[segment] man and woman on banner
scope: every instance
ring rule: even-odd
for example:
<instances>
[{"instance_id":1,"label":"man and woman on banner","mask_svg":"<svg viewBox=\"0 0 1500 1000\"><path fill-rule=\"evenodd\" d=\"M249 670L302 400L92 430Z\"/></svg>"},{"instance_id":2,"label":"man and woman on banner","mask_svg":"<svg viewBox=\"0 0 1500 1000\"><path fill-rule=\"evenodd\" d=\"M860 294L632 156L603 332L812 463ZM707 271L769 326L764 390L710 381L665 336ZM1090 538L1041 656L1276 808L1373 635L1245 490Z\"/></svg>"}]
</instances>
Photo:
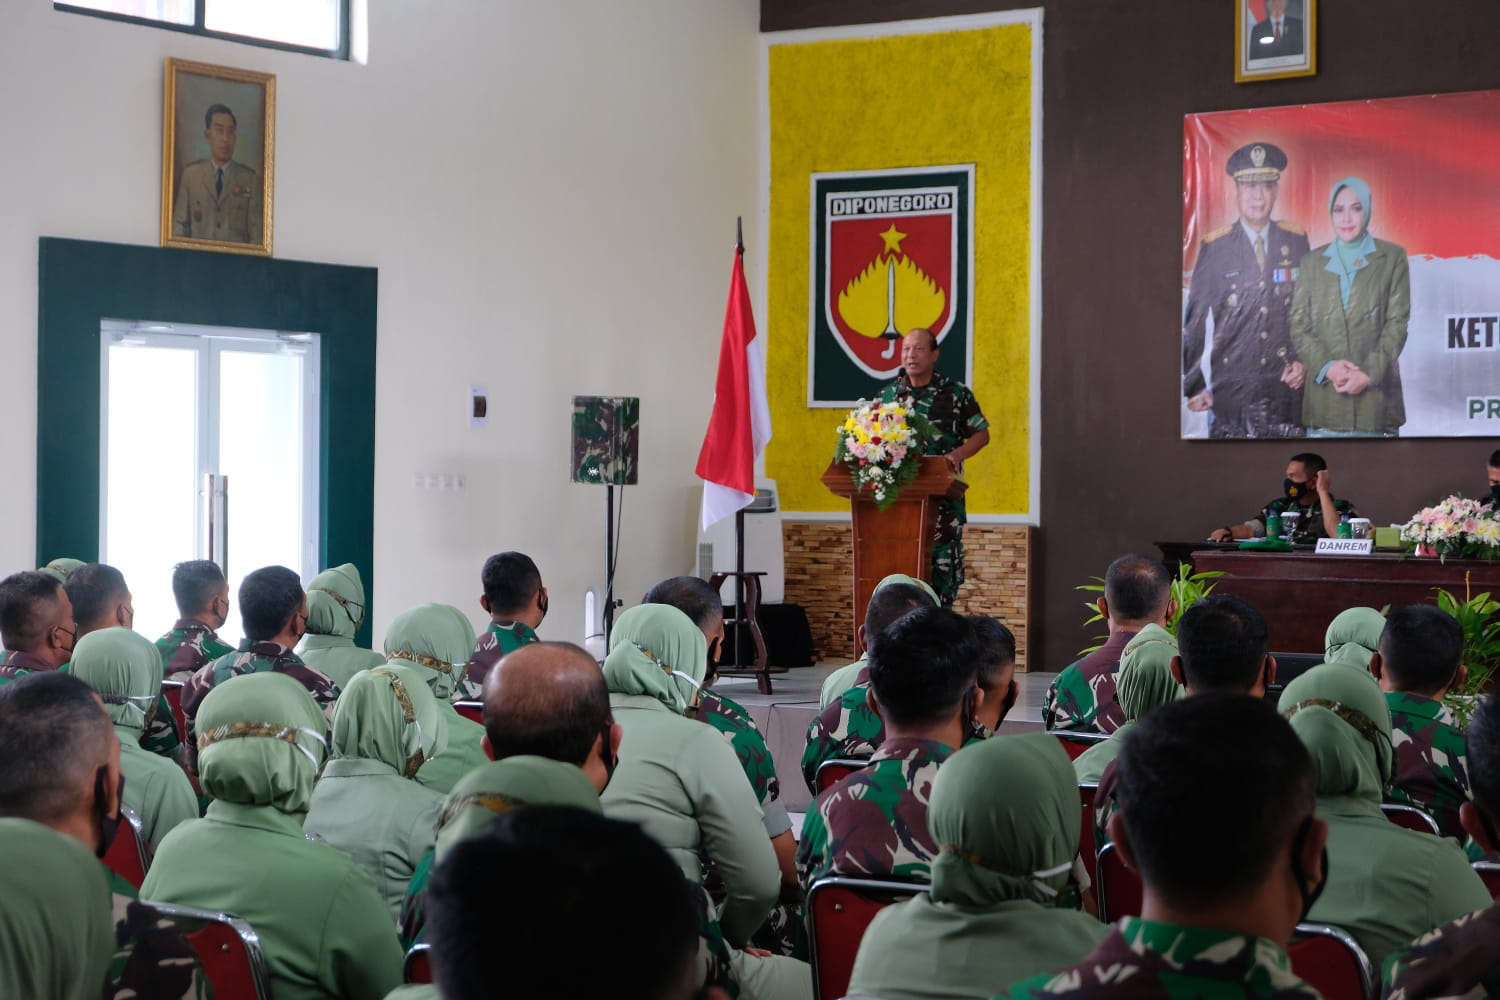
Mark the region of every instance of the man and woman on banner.
<instances>
[{"instance_id":1,"label":"man and woman on banner","mask_svg":"<svg viewBox=\"0 0 1500 1000\"><path fill-rule=\"evenodd\" d=\"M1284 151L1268 141L1244 145L1230 156L1225 170L1235 182L1237 221L1207 234L1200 245L1190 284L1183 328L1183 393L1188 411L1207 414L1210 438L1312 437L1395 437L1406 419L1398 359L1405 344L1411 308L1409 270L1405 248L1370 235L1374 195L1361 177L1348 176L1334 184L1327 199L1333 240L1311 251L1305 229L1290 221L1273 219L1281 175L1289 161Z\"/></svg>"}]
</instances>

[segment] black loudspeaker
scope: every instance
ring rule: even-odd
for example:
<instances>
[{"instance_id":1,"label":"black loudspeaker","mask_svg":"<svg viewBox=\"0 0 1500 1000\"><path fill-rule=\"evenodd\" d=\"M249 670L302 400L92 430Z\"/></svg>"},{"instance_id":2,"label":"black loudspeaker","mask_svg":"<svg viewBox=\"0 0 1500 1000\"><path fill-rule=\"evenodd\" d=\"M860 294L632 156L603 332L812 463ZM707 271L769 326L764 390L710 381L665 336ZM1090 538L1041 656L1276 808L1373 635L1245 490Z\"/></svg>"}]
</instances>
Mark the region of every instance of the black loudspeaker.
<instances>
[{"instance_id":1,"label":"black loudspeaker","mask_svg":"<svg viewBox=\"0 0 1500 1000\"><path fill-rule=\"evenodd\" d=\"M638 464L640 402L638 397L575 396L573 401L571 481L583 483L620 486L637 484Z\"/></svg>"}]
</instances>

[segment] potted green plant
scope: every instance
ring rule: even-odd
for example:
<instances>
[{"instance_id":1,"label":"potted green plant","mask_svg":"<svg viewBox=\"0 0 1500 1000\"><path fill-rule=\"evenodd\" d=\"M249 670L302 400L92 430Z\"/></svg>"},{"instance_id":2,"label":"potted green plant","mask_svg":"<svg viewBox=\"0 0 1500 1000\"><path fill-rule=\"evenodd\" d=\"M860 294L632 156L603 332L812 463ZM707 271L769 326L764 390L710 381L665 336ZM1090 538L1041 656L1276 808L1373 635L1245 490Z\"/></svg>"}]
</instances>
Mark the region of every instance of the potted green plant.
<instances>
[{"instance_id":1,"label":"potted green plant","mask_svg":"<svg viewBox=\"0 0 1500 1000\"><path fill-rule=\"evenodd\" d=\"M1180 562L1177 575L1171 586L1171 600L1176 604L1166 626L1167 631L1175 636L1180 618L1187 608L1213 591L1216 579L1225 575L1222 571L1193 572L1189 564ZM1105 619L1097 607L1097 597L1084 603L1091 614L1082 625L1086 628ZM1090 578L1096 582L1077 586L1077 590L1102 594L1104 590L1104 579L1098 576ZM1098 642L1079 651L1078 656L1084 656L1098 649L1108 639L1107 635L1094 637Z\"/></svg>"},{"instance_id":2,"label":"potted green plant","mask_svg":"<svg viewBox=\"0 0 1500 1000\"><path fill-rule=\"evenodd\" d=\"M1461 662L1469 669L1464 680L1450 689L1444 700L1458 718L1461 728L1466 725L1477 698L1487 690L1500 665L1500 602L1493 599L1490 592L1471 595L1467 573L1463 598L1442 588L1435 588L1437 605L1456 619L1463 631L1464 639Z\"/></svg>"}]
</instances>

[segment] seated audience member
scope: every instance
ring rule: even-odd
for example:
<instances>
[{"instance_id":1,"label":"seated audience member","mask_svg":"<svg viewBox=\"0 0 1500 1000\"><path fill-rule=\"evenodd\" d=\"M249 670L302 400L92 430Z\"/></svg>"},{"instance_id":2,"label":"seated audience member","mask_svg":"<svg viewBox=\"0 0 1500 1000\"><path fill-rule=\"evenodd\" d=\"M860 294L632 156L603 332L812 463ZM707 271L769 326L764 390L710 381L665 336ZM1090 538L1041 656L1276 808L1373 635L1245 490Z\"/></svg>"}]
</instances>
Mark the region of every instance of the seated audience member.
<instances>
[{"instance_id":1,"label":"seated audience member","mask_svg":"<svg viewBox=\"0 0 1500 1000\"><path fill-rule=\"evenodd\" d=\"M307 689L329 721L340 690L326 675L309 667L292 650L305 633L308 611L306 595L295 572L285 567L271 566L252 571L241 583L238 598L246 644L244 648L213 660L191 676L183 689L181 707L187 719L190 735L195 731L194 721L201 703L215 686L237 676L269 672L287 675Z\"/></svg>"},{"instance_id":2,"label":"seated audience member","mask_svg":"<svg viewBox=\"0 0 1500 1000\"><path fill-rule=\"evenodd\" d=\"M97 694L80 679L54 671L22 678L0 691L0 759L9 763L0 769L0 817L34 821L75 840L103 859L123 822L121 748ZM87 992L91 996L118 997L198 997L201 989L193 950L181 932L139 902L136 887L96 861L87 866L102 874L112 909L113 931L108 968ZM0 910L8 914L17 900L8 893L0 895ZM18 859L6 853L6 871L24 867ZM3 997L47 997L51 994L0 992ZM66 883L53 885L53 891L64 892ZM9 970L0 967L0 983Z\"/></svg>"},{"instance_id":3,"label":"seated audience member","mask_svg":"<svg viewBox=\"0 0 1500 1000\"><path fill-rule=\"evenodd\" d=\"M870 875L926 880L938 848L927 828L926 817L933 779L941 765L964 741L984 699L976 684L978 645L971 622L948 609L933 607L911 611L875 637L869 652L871 706L885 724L886 736L868 766L822 792L806 813L797 863L804 890L826 875Z\"/></svg>"},{"instance_id":4,"label":"seated audience member","mask_svg":"<svg viewBox=\"0 0 1500 1000\"><path fill-rule=\"evenodd\" d=\"M820 689L819 710L825 709L845 692L862 683L861 677L867 678L867 656L861 655L858 660L832 671L825 679ZM915 587L926 594L934 607L940 603L937 594L926 581L903 574L891 574L880 580L871 596L894 584L903 584ZM857 636L860 650L867 650L872 636L866 620L857 627Z\"/></svg>"},{"instance_id":5,"label":"seated audience member","mask_svg":"<svg viewBox=\"0 0 1500 1000\"><path fill-rule=\"evenodd\" d=\"M697 887L704 876L699 850L709 855L722 877L726 896L717 923L733 952L734 971L754 996L810 997L812 976L806 964L783 956L758 957L742 950L778 900L780 882L774 850L765 835L761 810L730 746L713 729L684 717L705 676L707 645L702 631L682 612L671 606L648 604L629 609L616 621L603 671L614 717L623 730L618 767L601 797L606 816L636 823L671 854L686 878Z\"/></svg>"},{"instance_id":6,"label":"seated audience member","mask_svg":"<svg viewBox=\"0 0 1500 1000\"><path fill-rule=\"evenodd\" d=\"M172 587L179 618L171 630L156 641L163 663L165 678L192 674L209 662L234 651L233 646L221 640L216 631L226 623L230 605L228 584L219 565L209 560L192 560L179 563L173 568Z\"/></svg>"},{"instance_id":7,"label":"seated audience member","mask_svg":"<svg viewBox=\"0 0 1500 1000\"><path fill-rule=\"evenodd\" d=\"M452 700L474 644L474 631L466 616L454 606L439 604L424 604L398 615L387 630L383 647L388 663L410 668L422 677L434 697L448 734L448 743L442 754L423 763L417 773L417 783L445 795L461 777L487 761L482 745L485 730L482 725L459 714L453 706Z\"/></svg>"},{"instance_id":8,"label":"seated audience member","mask_svg":"<svg viewBox=\"0 0 1500 1000\"><path fill-rule=\"evenodd\" d=\"M631 824L564 807L538 806L507 815L453 849L436 872L432 891L434 932L433 967L444 1000L481 1000L495 995L495 969L505 969L513 981L535 985L534 993L558 1000L582 1000L602 995L683 1000L693 997L696 922L692 900L663 849ZM590 937L586 962L578 961L577 930L598 916L602 900L629 901L629 919L613 922L611 932ZM502 900L527 899L526 906L500 905Z\"/></svg>"},{"instance_id":9,"label":"seated audience member","mask_svg":"<svg viewBox=\"0 0 1500 1000\"><path fill-rule=\"evenodd\" d=\"M1354 607L1341 612L1330 623L1325 633L1325 662L1345 663L1367 670L1372 655L1377 649L1380 637L1386 623L1385 617L1376 609L1364 607Z\"/></svg>"},{"instance_id":10,"label":"seated audience member","mask_svg":"<svg viewBox=\"0 0 1500 1000\"><path fill-rule=\"evenodd\" d=\"M370 873L394 920L417 864L434 843L434 832L442 807L442 796L414 780L422 763L441 754L448 738L434 698L419 675L407 667L386 665L354 674L334 709L332 757L318 777L304 824L305 832L345 852Z\"/></svg>"},{"instance_id":11,"label":"seated audience member","mask_svg":"<svg viewBox=\"0 0 1500 1000\"><path fill-rule=\"evenodd\" d=\"M927 820L932 839L941 846L933 862L931 890L880 911L861 940L848 993L890 1000L925 1000L943 998L987 1000L997 987L1080 960L1106 936L1106 929L1093 916L1057 905L1066 892L1079 839L1078 794L1068 757L1054 736L1040 733L996 737L952 755L935 777Z\"/></svg>"},{"instance_id":12,"label":"seated audience member","mask_svg":"<svg viewBox=\"0 0 1500 1000\"><path fill-rule=\"evenodd\" d=\"M913 583L882 583L871 598L862 627L867 649L860 661L860 669L835 700L824 707L809 726L801 764L804 780L809 790L816 793L816 771L821 764L831 759L868 758L879 747L885 736L885 728L880 716L869 706L869 645L894 622L914 609L939 606L925 591Z\"/></svg>"},{"instance_id":13,"label":"seated audience member","mask_svg":"<svg viewBox=\"0 0 1500 1000\"><path fill-rule=\"evenodd\" d=\"M471 700L481 699L485 675L502 657L539 638L536 632L548 610L548 595L536 565L531 558L520 552L502 552L489 557L483 566L481 580L483 588L480 605L491 617L490 624L479 637L461 683L462 697Z\"/></svg>"},{"instance_id":14,"label":"seated audience member","mask_svg":"<svg viewBox=\"0 0 1500 1000\"><path fill-rule=\"evenodd\" d=\"M979 649L979 656L976 682L983 695L982 705L976 712L971 732L966 739L966 745L978 738L986 738L996 732L1015 704L1020 690L1014 679L1016 660L1016 640L1011 630L998 620L985 615L968 615L968 619L974 630Z\"/></svg>"},{"instance_id":15,"label":"seated audience member","mask_svg":"<svg viewBox=\"0 0 1500 1000\"><path fill-rule=\"evenodd\" d=\"M1380 638L1378 651L1368 664L1384 695L1391 713L1396 765L1395 780L1387 796L1390 801L1413 805L1433 815L1442 833L1463 843L1464 833L1458 812L1469 796L1469 782L1465 766L1465 739L1454 713L1442 701L1449 688L1463 680L1468 670L1461 662L1464 631L1453 617L1434 605L1418 604L1393 609Z\"/></svg>"},{"instance_id":16,"label":"seated audience member","mask_svg":"<svg viewBox=\"0 0 1500 1000\"><path fill-rule=\"evenodd\" d=\"M382 654L355 646L355 636L365 621L366 598L358 568L351 563L325 570L315 577L307 589L307 634L304 638L300 655L304 663L328 677L341 688L359 671L379 666L387 662Z\"/></svg>"},{"instance_id":17,"label":"seated audience member","mask_svg":"<svg viewBox=\"0 0 1500 1000\"><path fill-rule=\"evenodd\" d=\"M1390 998L1468 997L1500 997L1500 910L1500 904L1492 904L1419 936L1413 943L1392 953L1383 967L1383 996ZM1470 720L1466 736L1473 801L1462 804L1460 811L1464 828L1485 852L1500 851L1500 733L1500 700L1492 694L1482 699Z\"/></svg>"},{"instance_id":18,"label":"seated audience member","mask_svg":"<svg viewBox=\"0 0 1500 1000\"><path fill-rule=\"evenodd\" d=\"M1292 541L1301 544L1311 544L1321 537L1336 538L1341 516L1358 517L1358 513L1351 502L1333 497L1331 490L1331 474L1324 459L1316 453L1300 453L1291 458L1286 469L1282 495L1266 504L1258 516L1242 523L1216 528L1208 538L1216 542L1265 537L1267 519L1274 514L1280 516L1291 512L1298 515L1296 528L1292 533Z\"/></svg>"},{"instance_id":19,"label":"seated audience member","mask_svg":"<svg viewBox=\"0 0 1500 1000\"><path fill-rule=\"evenodd\" d=\"M1171 597L1172 578L1160 561L1142 555L1127 555L1117 558L1106 570L1103 595L1096 604L1108 623L1109 636L1104 645L1063 670L1050 685L1043 703L1043 721L1048 730L1112 733L1126 721L1116 698L1117 675L1121 656L1128 641L1147 625L1165 626L1176 609Z\"/></svg>"},{"instance_id":20,"label":"seated audience member","mask_svg":"<svg viewBox=\"0 0 1500 1000\"><path fill-rule=\"evenodd\" d=\"M44 566L39 568L38 571L53 577L59 584L65 583L68 576L71 572L84 564L82 560L68 557L60 557L50 561Z\"/></svg>"},{"instance_id":21,"label":"seated audience member","mask_svg":"<svg viewBox=\"0 0 1500 1000\"><path fill-rule=\"evenodd\" d=\"M0 642L5 647L0 659L0 685L30 673L54 671L68 662L71 657L76 635L71 604L62 585L51 575L35 571L23 571L0 580Z\"/></svg>"},{"instance_id":22,"label":"seated audience member","mask_svg":"<svg viewBox=\"0 0 1500 1000\"><path fill-rule=\"evenodd\" d=\"M1282 693L1278 707L1307 748L1317 773L1318 815L1327 822L1330 869L1325 891L1310 912L1310 920L1337 925L1353 934L1377 968L1391 951L1411 941L1416 935L1487 904L1490 896L1454 841L1395 826L1380 811L1382 793L1395 772L1390 713L1383 695L1369 674L1338 664L1323 664L1294 679Z\"/></svg>"},{"instance_id":23,"label":"seated audience member","mask_svg":"<svg viewBox=\"0 0 1500 1000\"><path fill-rule=\"evenodd\" d=\"M285 674L267 672L229 678L206 694L199 713L199 766L203 790L213 797L204 818L178 826L164 841L141 889L145 898L234 914L249 923L260 939L276 1000L335 997L378 1000L402 982L403 956L388 911L370 875L343 851L305 838L303 824L323 755L324 717L307 689Z\"/></svg>"},{"instance_id":24,"label":"seated audience member","mask_svg":"<svg viewBox=\"0 0 1500 1000\"><path fill-rule=\"evenodd\" d=\"M1150 711L1177 700L1182 694L1182 688L1171 669L1172 659L1178 655L1177 639L1160 626L1153 624L1146 626L1128 642L1122 653L1117 682L1117 699L1126 720L1111 738L1093 745L1073 761L1077 783L1097 785L1110 762L1117 757L1121 744L1120 736Z\"/></svg>"},{"instance_id":25,"label":"seated audience member","mask_svg":"<svg viewBox=\"0 0 1500 1000\"><path fill-rule=\"evenodd\" d=\"M1060 998L1237 997L1318 998L1318 993L1295 976L1285 947L1326 877L1322 850L1329 831L1316 813L1315 778L1309 756L1290 729L1262 699L1212 692L1159 708L1131 727L1118 756L1120 812L1111 819L1110 834L1125 862L1143 881L1142 916L1122 919L1090 954L1076 964L1014 984L1003 996ZM1234 790L1205 807L1205 788Z\"/></svg>"},{"instance_id":26,"label":"seated audience member","mask_svg":"<svg viewBox=\"0 0 1500 1000\"><path fill-rule=\"evenodd\" d=\"M0 868L0 951L0 997L57 1000L97 1000L115 947L108 890L101 867L77 841L28 819L0 819L0 854L7 860Z\"/></svg>"},{"instance_id":27,"label":"seated audience member","mask_svg":"<svg viewBox=\"0 0 1500 1000\"><path fill-rule=\"evenodd\" d=\"M141 748L139 741L151 717L157 712L162 680L162 660L155 646L143 636L124 628L110 628L90 634L77 642L69 672L91 687L104 703L121 746L121 767L125 782L122 801L140 816L143 837L154 851L170 830L183 821L199 818L197 797L183 769L173 762Z\"/></svg>"}]
</instances>

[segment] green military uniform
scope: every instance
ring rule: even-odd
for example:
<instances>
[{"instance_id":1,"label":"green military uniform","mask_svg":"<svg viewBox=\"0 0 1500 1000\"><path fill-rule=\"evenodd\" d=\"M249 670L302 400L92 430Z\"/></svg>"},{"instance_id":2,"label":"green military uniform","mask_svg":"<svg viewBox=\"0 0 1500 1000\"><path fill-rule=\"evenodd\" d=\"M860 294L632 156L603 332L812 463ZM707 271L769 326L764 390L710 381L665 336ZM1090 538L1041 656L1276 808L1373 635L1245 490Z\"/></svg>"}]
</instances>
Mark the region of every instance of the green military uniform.
<instances>
[{"instance_id":1,"label":"green military uniform","mask_svg":"<svg viewBox=\"0 0 1500 1000\"><path fill-rule=\"evenodd\" d=\"M141 890L145 898L232 913L248 922L259 935L276 1000L319 1000L331 996L362 1000L377 1000L401 983L403 956L387 909L369 874L343 852L305 838L302 822L313 792L314 777L321 762L325 718L305 688L285 675L261 673L229 679L204 698L199 715L199 764L203 789L214 798L204 818L181 825L166 837Z\"/></svg>"},{"instance_id":2,"label":"green military uniform","mask_svg":"<svg viewBox=\"0 0 1500 1000\"><path fill-rule=\"evenodd\" d=\"M1135 722L1154 709L1182 697L1183 690L1171 672L1170 663L1178 651L1176 639L1160 625L1150 624L1134 635L1124 648L1117 677L1117 696L1125 721L1112 737L1091 747L1073 761L1076 781L1081 784L1097 784L1123 744L1119 737Z\"/></svg>"},{"instance_id":3,"label":"green military uniform","mask_svg":"<svg viewBox=\"0 0 1500 1000\"><path fill-rule=\"evenodd\" d=\"M725 896L717 924L733 949L733 964L740 979L754 996L811 997L811 974L805 963L784 957L756 958L739 950L764 921L779 896L780 878L776 859L762 821L762 812L730 746L710 728L683 716L707 671L707 646L702 632L682 611L668 605L643 605L627 610L616 622L604 671L616 722L624 729L616 772L601 798L607 816L636 823L666 849L692 884L702 883L701 850L714 861L724 882Z\"/></svg>"},{"instance_id":4,"label":"green military uniform","mask_svg":"<svg viewBox=\"0 0 1500 1000\"><path fill-rule=\"evenodd\" d=\"M932 889L879 912L861 939L848 990L849 995L879 997L883 1000L939 1000L989 996L997 987L1080 960L1106 936L1106 928L1088 914L1061 907L1079 838L1078 794L1067 756L1054 737L1040 733L997 737L953 755L935 777L927 822L940 851L932 863Z\"/></svg>"},{"instance_id":5,"label":"green military uniform","mask_svg":"<svg viewBox=\"0 0 1500 1000\"><path fill-rule=\"evenodd\" d=\"M1355 607L1344 610L1332 620L1325 633L1325 662L1346 663L1368 671L1372 655L1378 648L1379 640L1385 626L1385 617L1376 609L1364 607Z\"/></svg>"},{"instance_id":6,"label":"green military uniform","mask_svg":"<svg viewBox=\"0 0 1500 1000\"><path fill-rule=\"evenodd\" d=\"M179 927L139 900L136 888L107 867L104 872L110 885L115 933L113 954L108 968L104 997L119 1000L135 1000L139 998L182 998L186 1000L204 1000L213 994L202 973L193 947Z\"/></svg>"},{"instance_id":7,"label":"green military uniform","mask_svg":"<svg viewBox=\"0 0 1500 1000\"><path fill-rule=\"evenodd\" d=\"M31 673L40 672L50 672L56 669L51 662L32 653L6 650L0 652L0 686Z\"/></svg>"},{"instance_id":8,"label":"green military uniform","mask_svg":"<svg viewBox=\"0 0 1500 1000\"><path fill-rule=\"evenodd\" d=\"M1108 998L1112 1000L1216 998L1263 998L1267 1000L1319 1000L1320 994L1294 974L1286 949L1271 940L1215 930L1127 917L1083 960L1060 971L1039 975L1013 985L999 995L1005 998Z\"/></svg>"},{"instance_id":9,"label":"green military uniform","mask_svg":"<svg viewBox=\"0 0 1500 1000\"><path fill-rule=\"evenodd\" d=\"M1268 502L1257 517L1247 522L1256 536L1264 536L1267 519L1274 514L1279 516L1289 511L1297 511L1300 515L1297 528L1290 539L1296 544L1314 544L1316 540L1327 536L1323 522L1323 514L1320 495L1311 490L1311 505L1303 506L1300 501L1283 496ZM1339 516L1359 517L1358 511L1350 501L1335 498L1334 509Z\"/></svg>"},{"instance_id":10,"label":"green military uniform","mask_svg":"<svg viewBox=\"0 0 1500 1000\"><path fill-rule=\"evenodd\" d=\"M934 371L927 385L919 387L911 386L904 369L894 382L882 391L881 402L909 401L912 410L932 424L936 436L922 442L921 453L925 456L947 455L970 437L989 426L972 391L966 385ZM962 544L962 527L966 520L966 505L961 499L940 501L937 525L933 539L932 574L931 582L942 606L951 607L964 580L964 556Z\"/></svg>"},{"instance_id":11,"label":"green military uniform","mask_svg":"<svg viewBox=\"0 0 1500 1000\"><path fill-rule=\"evenodd\" d=\"M481 700L483 696L483 680L488 671L504 656L530 643L539 641L538 634L524 623L517 621L493 621L479 637L461 682L461 699L466 700Z\"/></svg>"},{"instance_id":12,"label":"green military uniform","mask_svg":"<svg viewBox=\"0 0 1500 1000\"><path fill-rule=\"evenodd\" d=\"M1400 828L1386 820L1380 810L1382 788L1393 772L1390 713L1381 690L1369 674L1338 663L1317 666L1286 685L1278 705L1310 753L1317 773L1318 814L1329 826L1327 849L1332 861L1324 891L1310 911L1308 920L1333 924L1351 932L1378 968L1388 954L1427 930L1486 905L1491 897L1454 841Z\"/></svg>"},{"instance_id":13,"label":"green military uniform","mask_svg":"<svg viewBox=\"0 0 1500 1000\"><path fill-rule=\"evenodd\" d=\"M1065 667L1049 686L1043 700L1042 717L1047 730L1071 731L1110 734L1120 728L1125 720L1117 699L1117 677L1121 657L1127 644L1136 632L1120 630L1111 632L1104 644L1078 661Z\"/></svg>"},{"instance_id":14,"label":"green military uniform","mask_svg":"<svg viewBox=\"0 0 1500 1000\"><path fill-rule=\"evenodd\" d=\"M0 855L6 859L0 870L0 997L57 1000L98 1000L114 946L110 913L110 895L103 868L82 843L29 819L0 818Z\"/></svg>"},{"instance_id":15,"label":"green military uniform","mask_svg":"<svg viewBox=\"0 0 1500 1000\"><path fill-rule=\"evenodd\" d=\"M1459 808L1469 797L1469 784L1465 763L1466 747L1464 734L1451 710L1440 701L1405 692L1387 692L1385 697L1391 712L1393 728L1392 737L1396 758L1396 779L1387 797L1391 801L1412 805L1431 813L1443 834L1463 843L1467 836L1459 821Z\"/></svg>"},{"instance_id":16,"label":"green military uniform","mask_svg":"<svg viewBox=\"0 0 1500 1000\"><path fill-rule=\"evenodd\" d=\"M855 662L839 668L830 673L825 679L820 690L819 710L825 709L846 691L859 683L858 678L866 666L866 656L862 656ZM887 586L899 583L918 587L927 593L935 604L939 603L938 595L927 582L904 574L890 574L878 582L873 593L877 594ZM865 636L866 645L873 641L874 636Z\"/></svg>"},{"instance_id":17,"label":"green military uniform","mask_svg":"<svg viewBox=\"0 0 1500 1000\"><path fill-rule=\"evenodd\" d=\"M304 825L306 833L346 852L372 876L394 919L399 915L402 897L419 861L432 846L442 803L441 795L413 780L425 760L442 755L448 737L434 697L420 675L406 666L385 665L354 675L334 711L332 748L334 756L317 780Z\"/></svg>"},{"instance_id":18,"label":"green military uniform","mask_svg":"<svg viewBox=\"0 0 1500 1000\"><path fill-rule=\"evenodd\" d=\"M353 640L364 621L367 601L358 570L352 563L322 571L307 588L308 612L307 633L301 645L300 657L304 663L328 677L342 689L358 671L379 666L386 662L386 658L374 651L357 647Z\"/></svg>"},{"instance_id":19,"label":"green military uniform","mask_svg":"<svg viewBox=\"0 0 1500 1000\"><path fill-rule=\"evenodd\" d=\"M835 759L868 758L879 748L885 736L883 719L868 705L869 673L867 666L854 676L854 685L846 689L837 700L821 711L809 726L801 767L807 787L816 794L816 772L824 762Z\"/></svg>"},{"instance_id":20,"label":"green military uniform","mask_svg":"<svg viewBox=\"0 0 1500 1000\"><path fill-rule=\"evenodd\" d=\"M390 663L411 668L423 677L434 696L448 734L448 743L443 753L426 761L417 772L417 783L445 795L465 774L489 762L481 744L486 732L481 724L458 714L452 703L475 641L473 626L460 610L450 605L426 604L402 613L391 624L385 636L384 649Z\"/></svg>"},{"instance_id":21,"label":"green military uniform","mask_svg":"<svg viewBox=\"0 0 1500 1000\"><path fill-rule=\"evenodd\" d=\"M177 675L190 675L209 662L234 651L232 646L222 641L211 627L194 619L184 618L178 620L170 631L157 640L155 644L162 658L165 677L171 678Z\"/></svg>"},{"instance_id":22,"label":"green military uniform","mask_svg":"<svg viewBox=\"0 0 1500 1000\"><path fill-rule=\"evenodd\" d=\"M125 780L123 800L142 820L141 834L154 852L170 829L199 815L197 797L183 769L170 760L142 749L139 742L161 691L162 663L156 648L149 640L126 628L115 627L87 634L77 645L69 671L93 689L105 703L121 745L121 767Z\"/></svg>"},{"instance_id":23,"label":"green military uniform","mask_svg":"<svg viewBox=\"0 0 1500 1000\"><path fill-rule=\"evenodd\" d=\"M183 687L181 706L186 719L190 737L195 737L195 717L202 702L215 686L233 677L261 673L277 673L290 677L308 690L330 724L334 707L340 692L339 686L322 673L309 667L289 648L272 641L260 641L212 661L190 677Z\"/></svg>"},{"instance_id":24,"label":"green military uniform","mask_svg":"<svg viewBox=\"0 0 1500 1000\"><path fill-rule=\"evenodd\" d=\"M1436 997L1475 998L1500 996L1500 950L1495 947L1500 938L1500 905L1494 905L1460 917L1417 938L1411 945L1392 952L1385 964L1382 974L1382 1000L1419 1000Z\"/></svg>"}]
</instances>

